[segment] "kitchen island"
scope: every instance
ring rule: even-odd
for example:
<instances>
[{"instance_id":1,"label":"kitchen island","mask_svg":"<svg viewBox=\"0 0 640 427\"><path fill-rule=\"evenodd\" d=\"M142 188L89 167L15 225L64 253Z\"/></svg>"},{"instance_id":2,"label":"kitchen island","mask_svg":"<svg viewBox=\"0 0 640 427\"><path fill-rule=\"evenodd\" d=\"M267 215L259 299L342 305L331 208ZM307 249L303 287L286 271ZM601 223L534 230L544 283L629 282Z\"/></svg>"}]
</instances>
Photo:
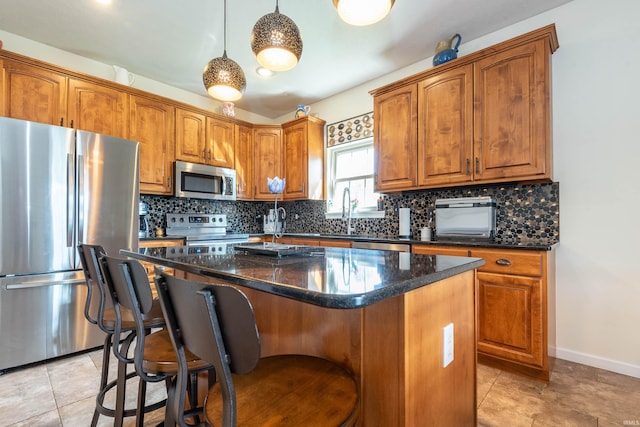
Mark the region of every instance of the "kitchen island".
<instances>
[{"instance_id":1,"label":"kitchen island","mask_svg":"<svg viewBox=\"0 0 640 427\"><path fill-rule=\"evenodd\" d=\"M176 269L176 274L194 279L231 284L243 289L253 305L261 338L263 356L286 353L307 354L329 358L342 364L353 372L358 379L361 393L360 426L406 426L439 425L476 426L476 362L475 269L485 264L482 259L474 258L415 254L384 251L319 247L303 254L278 257L251 254L228 247L226 251L209 253L207 248L191 247L146 248L139 251L121 251L123 255ZM453 324L449 351L445 354L445 327ZM446 357L451 355L453 360L447 364Z\"/></svg>"}]
</instances>

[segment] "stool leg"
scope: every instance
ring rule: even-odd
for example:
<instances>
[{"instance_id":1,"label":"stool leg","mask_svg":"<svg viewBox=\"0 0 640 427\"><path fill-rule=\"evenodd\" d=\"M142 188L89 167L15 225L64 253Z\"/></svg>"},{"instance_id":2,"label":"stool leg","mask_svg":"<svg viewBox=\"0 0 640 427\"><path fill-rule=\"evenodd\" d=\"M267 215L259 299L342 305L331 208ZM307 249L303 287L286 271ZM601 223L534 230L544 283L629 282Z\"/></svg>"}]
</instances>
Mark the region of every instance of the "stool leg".
<instances>
[{"instance_id":1,"label":"stool leg","mask_svg":"<svg viewBox=\"0 0 640 427\"><path fill-rule=\"evenodd\" d=\"M99 390L102 391L106 387L108 380L110 357L111 346L112 338L112 334L106 334L105 339L103 346L103 358L102 363L100 385ZM100 413L98 410L98 406L102 406L104 402L97 401L93 416L91 423L91 427L95 427L98 421ZM98 401L99 399L100 394L98 394L97 399Z\"/></svg>"},{"instance_id":2,"label":"stool leg","mask_svg":"<svg viewBox=\"0 0 640 427\"><path fill-rule=\"evenodd\" d=\"M118 361L118 371L117 375L116 396L115 408L114 421L114 427L120 427L123 423L125 407L126 388L127 374L126 376L127 364L121 361Z\"/></svg>"},{"instance_id":3,"label":"stool leg","mask_svg":"<svg viewBox=\"0 0 640 427\"><path fill-rule=\"evenodd\" d=\"M146 398L146 387L147 383L141 378L139 378L138 396L138 400L136 412L136 427L143 427L144 425L145 404Z\"/></svg>"}]
</instances>

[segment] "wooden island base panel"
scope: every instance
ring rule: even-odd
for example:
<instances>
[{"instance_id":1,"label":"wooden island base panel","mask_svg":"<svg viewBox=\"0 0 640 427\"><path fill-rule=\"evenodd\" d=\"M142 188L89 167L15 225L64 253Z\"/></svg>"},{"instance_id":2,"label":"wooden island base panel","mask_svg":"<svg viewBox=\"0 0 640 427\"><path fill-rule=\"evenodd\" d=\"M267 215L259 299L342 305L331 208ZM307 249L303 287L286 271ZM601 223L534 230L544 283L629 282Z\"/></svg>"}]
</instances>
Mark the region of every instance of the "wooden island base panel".
<instances>
[{"instance_id":1,"label":"wooden island base panel","mask_svg":"<svg viewBox=\"0 0 640 427\"><path fill-rule=\"evenodd\" d=\"M360 380L361 398L360 426L476 426L476 356L474 310L474 271L464 273L360 309L331 309L300 302L234 284L246 294L253 305L261 338L262 356L281 354L304 354L324 357L341 363L352 371ZM443 367L443 328L450 323L454 323L454 359L448 367ZM220 283L221 281L188 273L190 279Z\"/></svg>"},{"instance_id":2,"label":"wooden island base panel","mask_svg":"<svg viewBox=\"0 0 640 427\"><path fill-rule=\"evenodd\" d=\"M193 280L228 284L239 288L247 295L253 306L260 335L262 356L281 354L304 354L322 357L341 363L355 374L360 388L360 410L359 425L369 427L476 426L476 269L485 264L481 258L405 253L386 251L323 247L316 255L277 258L228 249L226 253L199 253L195 247L173 248L146 248L141 251L120 251L123 255L175 269L175 275ZM454 358L445 364L445 327L454 331L448 345Z\"/></svg>"}]
</instances>

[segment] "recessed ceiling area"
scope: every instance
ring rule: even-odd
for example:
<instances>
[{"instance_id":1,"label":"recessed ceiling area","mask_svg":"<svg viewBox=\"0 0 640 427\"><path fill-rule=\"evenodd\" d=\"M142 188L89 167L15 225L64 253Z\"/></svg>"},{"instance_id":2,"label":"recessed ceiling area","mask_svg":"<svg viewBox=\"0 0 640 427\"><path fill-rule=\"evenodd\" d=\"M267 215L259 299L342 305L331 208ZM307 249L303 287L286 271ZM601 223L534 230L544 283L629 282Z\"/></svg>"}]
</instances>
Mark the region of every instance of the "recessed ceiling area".
<instances>
[{"instance_id":1,"label":"recessed ceiling area","mask_svg":"<svg viewBox=\"0 0 640 427\"><path fill-rule=\"evenodd\" d=\"M388 16L374 25L362 27L352 26L340 20L331 0L279 0L279 11L293 20L300 30L303 41L303 52L299 63L292 70L276 73L267 79L256 74L258 64L249 46L251 29L260 17L275 10L275 0L234 0L227 3L227 55L242 67L248 81L243 98L235 103L238 108L273 119L293 111L298 104L311 104L396 70L432 56L437 42L456 33L461 33L463 43L566 3L571 0L486 0L482 1L458 0L397 0ZM202 72L207 62L223 54L223 0L111 0L110 4L102 0L3 0L0 16L0 29L39 42L104 63L119 65L136 74L207 97L202 80Z\"/></svg>"}]
</instances>

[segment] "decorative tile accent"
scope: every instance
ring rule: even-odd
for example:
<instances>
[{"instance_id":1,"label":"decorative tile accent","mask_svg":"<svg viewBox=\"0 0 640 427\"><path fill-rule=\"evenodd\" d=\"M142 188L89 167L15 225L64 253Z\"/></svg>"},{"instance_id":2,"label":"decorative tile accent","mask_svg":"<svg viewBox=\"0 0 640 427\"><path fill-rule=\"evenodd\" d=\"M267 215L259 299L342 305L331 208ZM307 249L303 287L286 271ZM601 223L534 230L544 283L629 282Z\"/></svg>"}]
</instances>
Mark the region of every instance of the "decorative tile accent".
<instances>
[{"instance_id":1,"label":"decorative tile accent","mask_svg":"<svg viewBox=\"0 0 640 427\"><path fill-rule=\"evenodd\" d=\"M327 146L332 146L355 141L365 138L371 137L373 134L373 111L365 114L328 125L326 134L327 136Z\"/></svg>"}]
</instances>

